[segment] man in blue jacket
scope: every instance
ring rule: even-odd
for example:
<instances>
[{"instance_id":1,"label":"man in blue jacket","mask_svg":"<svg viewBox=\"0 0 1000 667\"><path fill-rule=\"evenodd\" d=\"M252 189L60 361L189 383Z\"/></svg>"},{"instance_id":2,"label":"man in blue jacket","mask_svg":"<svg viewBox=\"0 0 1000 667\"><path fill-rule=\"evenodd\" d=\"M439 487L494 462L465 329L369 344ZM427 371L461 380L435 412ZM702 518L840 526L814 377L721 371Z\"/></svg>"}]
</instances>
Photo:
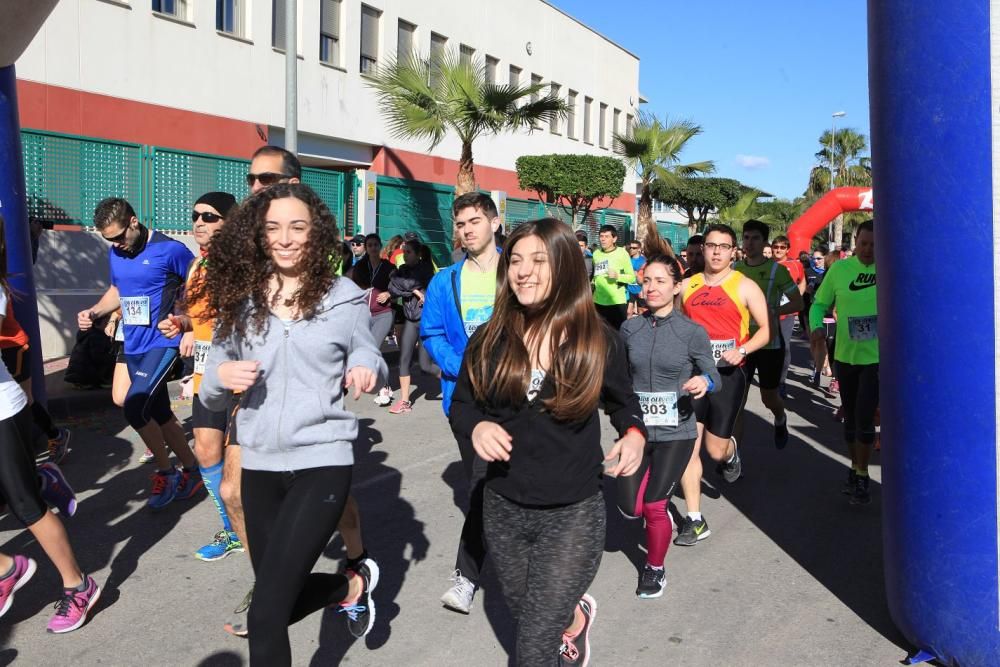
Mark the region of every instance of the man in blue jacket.
<instances>
[{"instance_id":1,"label":"man in blue jacket","mask_svg":"<svg viewBox=\"0 0 1000 667\"><path fill-rule=\"evenodd\" d=\"M494 239L500 227L499 215L495 204L489 196L474 191L457 197L452 206L455 233L461 238L466 254L461 260L437 273L428 286L421 322L420 332L423 343L441 370L442 403L445 414L449 414L452 397L469 337L492 316L497 280L497 268L500 256ZM463 464L470 481L470 501L461 536L451 586L441 599L445 607L466 614L470 612L486 553L482 532L482 506L486 463L476 455L470 441L459 440L458 444Z\"/></svg>"}]
</instances>

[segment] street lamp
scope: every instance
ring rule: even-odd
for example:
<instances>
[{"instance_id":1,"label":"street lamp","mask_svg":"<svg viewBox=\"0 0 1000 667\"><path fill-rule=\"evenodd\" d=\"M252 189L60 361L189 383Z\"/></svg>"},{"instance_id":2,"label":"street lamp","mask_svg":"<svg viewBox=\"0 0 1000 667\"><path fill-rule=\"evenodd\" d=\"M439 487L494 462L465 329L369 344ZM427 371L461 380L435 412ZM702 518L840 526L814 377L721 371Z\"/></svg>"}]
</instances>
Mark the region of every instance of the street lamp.
<instances>
[{"instance_id":1,"label":"street lamp","mask_svg":"<svg viewBox=\"0 0 1000 667\"><path fill-rule=\"evenodd\" d=\"M832 113L832 131L830 141L829 166L830 176L830 191L834 190L834 164L835 148L836 122L837 118L841 118L847 115L845 111L840 111ZM828 225L828 251L834 250L833 231L834 223L832 220Z\"/></svg>"}]
</instances>

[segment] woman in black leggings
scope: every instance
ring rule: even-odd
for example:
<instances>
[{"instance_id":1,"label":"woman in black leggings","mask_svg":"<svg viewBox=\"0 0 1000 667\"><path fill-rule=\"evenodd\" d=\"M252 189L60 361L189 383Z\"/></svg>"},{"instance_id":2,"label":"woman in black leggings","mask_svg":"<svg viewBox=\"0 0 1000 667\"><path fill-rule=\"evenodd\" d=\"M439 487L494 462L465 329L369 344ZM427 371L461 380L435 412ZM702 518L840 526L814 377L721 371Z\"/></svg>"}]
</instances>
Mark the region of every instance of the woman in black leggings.
<instances>
[{"instance_id":1,"label":"woman in black leggings","mask_svg":"<svg viewBox=\"0 0 1000 667\"><path fill-rule=\"evenodd\" d=\"M694 401L721 384L706 330L674 308L674 301L681 288L681 273L675 260L664 255L649 258L644 268L643 295L649 310L641 316L625 321L621 330L628 356L634 387L639 399L649 437L639 469L634 474L618 478L618 507L625 516L632 519L645 518L647 561L640 575L636 595L641 598L655 598L661 596L666 582L663 565L674 527L668 509L670 499L690 460L697 436Z\"/></svg>"},{"instance_id":2,"label":"woman in black leggings","mask_svg":"<svg viewBox=\"0 0 1000 667\"><path fill-rule=\"evenodd\" d=\"M476 454L489 463L483 503L484 536L507 602L517 623L516 661L519 666L586 665L590 656L589 635L597 604L586 592L596 574L604 548L606 512L601 492L602 460L619 459L607 473L614 475L633 475L641 460L646 438L638 401L632 389L624 348L617 334L603 324L596 311L576 240L569 226L552 218L521 224L507 240L498 267L499 282L492 318L475 332L467 348L451 406L451 424L458 440L471 439ZM602 450L598 401L602 402L620 436L606 459Z\"/></svg>"},{"instance_id":3,"label":"woman in black leggings","mask_svg":"<svg viewBox=\"0 0 1000 667\"><path fill-rule=\"evenodd\" d=\"M210 411L226 408L234 391L242 392L236 423L241 448L243 509L256 583L248 617L251 665L272 667L292 664L287 625L329 605L345 615L350 632L357 637L366 635L376 618L371 595L380 577L377 565L369 558L343 575L311 572L337 527L349 493L358 420L345 407L346 394L372 391L388 375L370 328L370 315L364 292L351 281L336 278L331 260L339 251L335 222L325 204L307 185L280 184L253 195L232 215L210 246L208 260L212 268L190 297L195 302L208 304L206 314L216 316L216 329L198 397Z\"/></svg>"},{"instance_id":4,"label":"woman in black leggings","mask_svg":"<svg viewBox=\"0 0 1000 667\"><path fill-rule=\"evenodd\" d=\"M434 274L429 249L418 241L412 240L403 243L404 264L391 273L388 289L392 297L402 299L404 321L399 342L399 362L400 400L390 408L389 412L393 414L403 414L412 411L412 404L410 400L410 371L414 352L418 350L420 368L428 375L438 376L441 370L434 364L424 346L420 344L418 349L420 322L426 290Z\"/></svg>"}]
</instances>

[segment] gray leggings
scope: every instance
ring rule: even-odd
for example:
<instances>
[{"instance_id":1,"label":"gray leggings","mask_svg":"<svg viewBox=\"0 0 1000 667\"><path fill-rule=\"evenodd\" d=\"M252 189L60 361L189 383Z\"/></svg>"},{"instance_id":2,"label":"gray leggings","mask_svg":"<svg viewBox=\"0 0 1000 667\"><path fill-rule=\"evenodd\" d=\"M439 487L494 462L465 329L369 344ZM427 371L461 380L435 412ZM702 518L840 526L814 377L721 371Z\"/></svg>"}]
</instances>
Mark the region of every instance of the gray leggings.
<instances>
[{"instance_id":1,"label":"gray leggings","mask_svg":"<svg viewBox=\"0 0 1000 667\"><path fill-rule=\"evenodd\" d=\"M405 320L399 344L400 358L399 375L407 378L410 374L413 354L419 339L420 321ZM439 367L434 364L424 345L420 343L418 357L421 370L425 373L436 376L440 373Z\"/></svg>"},{"instance_id":2,"label":"gray leggings","mask_svg":"<svg viewBox=\"0 0 1000 667\"><path fill-rule=\"evenodd\" d=\"M563 630L571 625L577 604L596 576L604 549L606 524L606 510L601 491L580 502L565 506L538 508L521 505L505 498L487 487L484 496L484 536L508 605L516 622L516 665L526 667L557 665Z\"/></svg>"},{"instance_id":3,"label":"gray leggings","mask_svg":"<svg viewBox=\"0 0 1000 667\"><path fill-rule=\"evenodd\" d=\"M374 337L376 346L380 348L388 334L392 329L394 321L394 314L391 310L372 316L370 330Z\"/></svg>"}]
</instances>

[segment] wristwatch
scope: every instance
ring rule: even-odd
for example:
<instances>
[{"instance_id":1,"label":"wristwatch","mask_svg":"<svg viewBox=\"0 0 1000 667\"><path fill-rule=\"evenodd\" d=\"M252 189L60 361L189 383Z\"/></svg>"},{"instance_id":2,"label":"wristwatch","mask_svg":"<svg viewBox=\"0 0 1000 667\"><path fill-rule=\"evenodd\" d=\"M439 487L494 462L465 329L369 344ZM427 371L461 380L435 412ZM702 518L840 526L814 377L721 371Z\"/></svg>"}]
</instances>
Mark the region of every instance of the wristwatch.
<instances>
[{"instance_id":1,"label":"wristwatch","mask_svg":"<svg viewBox=\"0 0 1000 667\"><path fill-rule=\"evenodd\" d=\"M747 356L747 352L746 348L741 346L737 350L741 356L745 357Z\"/></svg>"}]
</instances>

